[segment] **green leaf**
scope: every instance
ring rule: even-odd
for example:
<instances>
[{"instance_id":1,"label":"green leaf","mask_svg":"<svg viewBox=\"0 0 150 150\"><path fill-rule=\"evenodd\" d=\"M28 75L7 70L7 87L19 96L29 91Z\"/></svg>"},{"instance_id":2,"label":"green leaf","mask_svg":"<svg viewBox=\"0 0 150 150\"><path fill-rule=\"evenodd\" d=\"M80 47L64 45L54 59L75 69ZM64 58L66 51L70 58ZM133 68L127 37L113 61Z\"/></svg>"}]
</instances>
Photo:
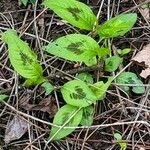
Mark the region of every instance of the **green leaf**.
<instances>
[{"instance_id":1,"label":"green leaf","mask_svg":"<svg viewBox=\"0 0 150 150\"><path fill-rule=\"evenodd\" d=\"M4 101L6 97L7 99L8 96L4 94L0 94L0 103Z\"/></svg>"},{"instance_id":2,"label":"green leaf","mask_svg":"<svg viewBox=\"0 0 150 150\"><path fill-rule=\"evenodd\" d=\"M11 63L14 68L19 74L25 78L29 79L35 82L36 83L38 83L38 81L42 81L44 80L42 75L43 73L43 71L41 65L38 63L36 54L31 50L27 43L23 41L17 36L17 32L13 30L9 29L7 31L2 34L2 39L8 46L9 58Z\"/></svg>"},{"instance_id":3,"label":"green leaf","mask_svg":"<svg viewBox=\"0 0 150 150\"><path fill-rule=\"evenodd\" d=\"M97 22L96 16L94 15L92 11L88 6L83 3L79 2L75 0L45 0L43 3L44 5L52 10L60 17L68 22L74 26L79 28L82 29L88 30L92 30L95 22Z\"/></svg>"},{"instance_id":4,"label":"green leaf","mask_svg":"<svg viewBox=\"0 0 150 150\"><path fill-rule=\"evenodd\" d=\"M58 140L65 137L74 131L75 129L79 124L81 121L83 112L82 108L79 112L78 109L80 108L69 105L66 105L59 109L59 110L56 114L53 121L53 124L60 126L66 127L66 126L69 127L75 127L73 128L68 129L66 128L61 128L61 129L58 127L52 127L50 134L50 138L54 137L53 138L53 140ZM58 134L55 133L58 132ZM59 129L59 133L58 131ZM64 125L65 123L65 126Z\"/></svg>"},{"instance_id":5,"label":"green leaf","mask_svg":"<svg viewBox=\"0 0 150 150\"><path fill-rule=\"evenodd\" d=\"M82 126L91 126L93 123L93 116L94 110L93 106L89 105L91 106L88 106L84 108L83 109L83 114L82 119L80 123Z\"/></svg>"},{"instance_id":6,"label":"green leaf","mask_svg":"<svg viewBox=\"0 0 150 150\"><path fill-rule=\"evenodd\" d=\"M81 107L85 107L90 105L96 102L97 98L93 92L91 90L86 83L80 80L73 80L71 81L70 81L64 84L62 88L61 87L61 92L65 101L66 101L66 103L74 106Z\"/></svg>"},{"instance_id":7,"label":"green leaf","mask_svg":"<svg viewBox=\"0 0 150 150\"><path fill-rule=\"evenodd\" d=\"M50 83L48 81L46 82L45 82L40 86L44 87L45 91L46 91L45 95L49 95L54 89L54 86Z\"/></svg>"},{"instance_id":8,"label":"green leaf","mask_svg":"<svg viewBox=\"0 0 150 150\"><path fill-rule=\"evenodd\" d=\"M150 8L150 4L148 3L146 4L144 4L141 6L143 9Z\"/></svg>"},{"instance_id":9,"label":"green leaf","mask_svg":"<svg viewBox=\"0 0 150 150\"><path fill-rule=\"evenodd\" d=\"M110 19L110 20L105 22L102 26L100 26L97 30L98 33L101 38L111 38L115 37L122 36L126 33L131 30L131 29L134 25L137 19L137 14L135 13L130 13L126 14L122 14Z\"/></svg>"},{"instance_id":10,"label":"green leaf","mask_svg":"<svg viewBox=\"0 0 150 150\"><path fill-rule=\"evenodd\" d=\"M104 57L108 55L110 55L111 52L109 48L107 48L101 47L99 51L99 54L97 54L101 57Z\"/></svg>"},{"instance_id":11,"label":"green leaf","mask_svg":"<svg viewBox=\"0 0 150 150\"><path fill-rule=\"evenodd\" d=\"M129 53L131 50L130 48L126 48L122 50L118 49L117 51L120 56L123 56Z\"/></svg>"},{"instance_id":12,"label":"green leaf","mask_svg":"<svg viewBox=\"0 0 150 150\"><path fill-rule=\"evenodd\" d=\"M96 65L97 61L96 60L96 55L97 55L100 48L96 41L90 37L86 35L78 34L71 34L59 38L55 41L51 43L46 46L46 51L49 53L62 58L72 61L76 61L83 62L87 65L89 66Z\"/></svg>"},{"instance_id":13,"label":"green leaf","mask_svg":"<svg viewBox=\"0 0 150 150\"><path fill-rule=\"evenodd\" d=\"M117 141L122 140L122 138L121 134L117 133L114 133L114 137Z\"/></svg>"},{"instance_id":14,"label":"green leaf","mask_svg":"<svg viewBox=\"0 0 150 150\"><path fill-rule=\"evenodd\" d=\"M30 0L31 3L34 4L36 3L36 0Z\"/></svg>"},{"instance_id":15,"label":"green leaf","mask_svg":"<svg viewBox=\"0 0 150 150\"><path fill-rule=\"evenodd\" d=\"M107 89L108 89L111 84L111 83L113 80L113 78L111 77L109 77L107 82L105 83L102 81L100 81L96 83L91 86L90 87L92 91L93 91L96 96L98 100L103 100L106 94Z\"/></svg>"},{"instance_id":16,"label":"green leaf","mask_svg":"<svg viewBox=\"0 0 150 150\"><path fill-rule=\"evenodd\" d=\"M22 3L26 6L27 6L28 0L21 0Z\"/></svg>"},{"instance_id":17,"label":"green leaf","mask_svg":"<svg viewBox=\"0 0 150 150\"><path fill-rule=\"evenodd\" d=\"M75 77L89 84L93 84L94 83L92 75L88 73L81 73L79 74Z\"/></svg>"},{"instance_id":18,"label":"green leaf","mask_svg":"<svg viewBox=\"0 0 150 150\"><path fill-rule=\"evenodd\" d=\"M124 72L122 73L116 78L116 82L119 84L130 84L137 85L137 86L130 86L124 85L120 86L124 91L129 92L130 88L131 87L133 92L137 94L143 94L145 91L145 86L144 88L143 82L139 79L135 73L129 72ZM139 85L143 85L143 86L138 86Z\"/></svg>"},{"instance_id":19,"label":"green leaf","mask_svg":"<svg viewBox=\"0 0 150 150\"><path fill-rule=\"evenodd\" d=\"M30 87L34 85L38 85L46 81L47 80L43 77L40 77L38 78L26 79L23 85L23 86L28 87Z\"/></svg>"},{"instance_id":20,"label":"green leaf","mask_svg":"<svg viewBox=\"0 0 150 150\"><path fill-rule=\"evenodd\" d=\"M119 65L122 63L123 59L118 56L114 56L107 58L105 61L105 71L112 72L118 69Z\"/></svg>"},{"instance_id":21,"label":"green leaf","mask_svg":"<svg viewBox=\"0 0 150 150\"><path fill-rule=\"evenodd\" d=\"M127 143L125 142L123 142L121 134L117 133L114 133L114 137L117 141L117 142L119 145L121 149L122 150L126 150L127 146Z\"/></svg>"}]
</instances>

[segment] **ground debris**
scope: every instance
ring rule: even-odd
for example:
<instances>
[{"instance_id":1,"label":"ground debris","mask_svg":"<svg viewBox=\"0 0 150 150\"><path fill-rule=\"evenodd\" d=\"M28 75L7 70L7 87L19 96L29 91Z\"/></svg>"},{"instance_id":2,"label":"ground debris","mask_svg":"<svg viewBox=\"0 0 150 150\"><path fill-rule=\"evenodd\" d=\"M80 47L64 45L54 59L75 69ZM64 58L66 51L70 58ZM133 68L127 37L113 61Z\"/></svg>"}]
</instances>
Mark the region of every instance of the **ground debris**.
<instances>
[{"instance_id":1,"label":"ground debris","mask_svg":"<svg viewBox=\"0 0 150 150\"><path fill-rule=\"evenodd\" d=\"M5 133L5 137L4 139L5 143L9 143L14 140L16 140L22 137L26 132L28 128L28 122L23 119L23 118L16 115L10 122L8 122Z\"/></svg>"},{"instance_id":2,"label":"ground debris","mask_svg":"<svg viewBox=\"0 0 150 150\"><path fill-rule=\"evenodd\" d=\"M142 70L141 74L140 75L141 77L146 78L150 75L150 54L149 56L150 52L150 44L145 45L147 46L143 46L145 47L141 50L143 51L138 52L137 54L132 60L139 63L144 63L146 69Z\"/></svg>"},{"instance_id":3,"label":"ground debris","mask_svg":"<svg viewBox=\"0 0 150 150\"><path fill-rule=\"evenodd\" d=\"M53 115L55 115L57 111L57 107L55 103L55 100L50 96L41 100L39 104L30 104L29 101L30 97L29 99L29 95L24 97L20 100L19 105L20 107L28 111L40 111L49 113L50 117L51 118L55 116Z\"/></svg>"},{"instance_id":4,"label":"ground debris","mask_svg":"<svg viewBox=\"0 0 150 150\"><path fill-rule=\"evenodd\" d=\"M149 21L150 21L150 11L149 4L145 4L140 10L141 13L143 17Z\"/></svg>"}]
</instances>

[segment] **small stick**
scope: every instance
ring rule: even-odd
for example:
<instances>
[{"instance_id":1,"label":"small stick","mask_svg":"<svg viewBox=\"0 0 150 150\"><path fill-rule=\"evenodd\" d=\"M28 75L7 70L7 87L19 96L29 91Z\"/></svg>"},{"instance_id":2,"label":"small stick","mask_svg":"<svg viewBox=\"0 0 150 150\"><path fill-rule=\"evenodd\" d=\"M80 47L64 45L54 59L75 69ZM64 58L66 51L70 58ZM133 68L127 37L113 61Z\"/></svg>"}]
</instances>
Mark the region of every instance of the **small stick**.
<instances>
[{"instance_id":1,"label":"small stick","mask_svg":"<svg viewBox=\"0 0 150 150\"><path fill-rule=\"evenodd\" d=\"M98 71L102 71L103 69L102 65L98 65L100 66L85 67L74 69L61 72L57 72L53 74L51 74L46 78L48 79L61 78L61 77L73 75L77 73L86 72Z\"/></svg>"}]
</instances>

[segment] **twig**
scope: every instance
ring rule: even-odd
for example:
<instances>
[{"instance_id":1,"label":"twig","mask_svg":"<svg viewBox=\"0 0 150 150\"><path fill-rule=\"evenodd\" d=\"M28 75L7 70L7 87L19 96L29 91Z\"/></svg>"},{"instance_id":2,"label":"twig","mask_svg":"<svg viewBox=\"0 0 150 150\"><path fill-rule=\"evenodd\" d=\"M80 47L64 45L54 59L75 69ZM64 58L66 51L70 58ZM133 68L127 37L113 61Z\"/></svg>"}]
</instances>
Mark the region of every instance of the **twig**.
<instances>
[{"instance_id":1,"label":"twig","mask_svg":"<svg viewBox=\"0 0 150 150\"><path fill-rule=\"evenodd\" d=\"M100 66L85 67L74 69L61 72L57 72L49 75L47 78L49 79L60 78L65 76L69 76L77 73L86 72L98 71L102 71L103 69L102 65L98 65Z\"/></svg>"}]
</instances>

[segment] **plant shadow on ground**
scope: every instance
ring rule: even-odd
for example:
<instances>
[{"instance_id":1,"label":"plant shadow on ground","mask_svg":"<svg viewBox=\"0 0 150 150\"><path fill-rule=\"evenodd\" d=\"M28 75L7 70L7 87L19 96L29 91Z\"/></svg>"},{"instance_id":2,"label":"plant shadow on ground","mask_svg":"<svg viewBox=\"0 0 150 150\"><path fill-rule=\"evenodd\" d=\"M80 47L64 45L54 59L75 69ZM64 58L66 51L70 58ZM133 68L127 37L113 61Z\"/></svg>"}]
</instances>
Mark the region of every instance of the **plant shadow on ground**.
<instances>
[{"instance_id":1,"label":"plant shadow on ground","mask_svg":"<svg viewBox=\"0 0 150 150\"><path fill-rule=\"evenodd\" d=\"M96 128L78 129L70 135L64 140L50 142L47 149L68 149L68 146L70 149L99 150L111 149L115 150L120 148L119 147L113 136L114 131L123 134L123 139L127 141L128 145L128 149L139 149L143 147L146 149L150 149L150 142L149 127L145 124L136 125L130 124L117 125L113 126L112 124L118 121L121 122L128 122L135 121L140 108L139 104L142 104L142 100L149 94L148 92L142 95L137 95L131 92L127 94L121 91L118 92L117 85L113 84L109 89L105 100L97 103L95 107L94 121L93 125L110 124L108 127L100 126ZM6 79L6 81L0 83L0 90L11 95L8 101L9 105L15 107L16 111L12 111L12 109L0 103L0 113L2 113L0 117L0 149L8 150L12 150L32 149L37 148L42 150L49 135L49 125L36 121L33 119L25 117L30 123L32 125L28 128L26 133L19 139L8 144L5 144L4 140L6 125L17 113L17 110L45 121L52 122L53 114L52 116L47 112L40 111L39 105L42 100L49 97L45 96L42 88L37 86L29 89L22 87L23 80L20 76L16 76L13 71L9 61L7 58L7 50L0 42L2 50L0 48L0 79ZM76 32L87 33L86 31L81 31L68 25L60 20L52 11L46 11L30 26L23 36L24 40L28 41L29 44L41 59L42 65L48 69L44 71L44 74L48 76L52 73L54 74L60 70L65 71L80 67L81 65L53 57L42 53L42 46L48 41L56 40L57 38L67 34ZM124 67L129 64L131 59L142 47L150 42L149 37L150 36L149 29L142 26L148 26L145 20L137 8L133 9L135 7L135 0L129 0L119 1L111 0L109 6L107 1L103 4L100 16L100 22L104 22L106 20L108 13L108 8L113 16L132 9L132 11L138 13L138 20L135 28L129 33L122 37L113 40L114 52L115 54L115 48L120 48L122 49L128 47L132 49L132 50L129 54L125 56L123 66ZM10 0L3 1L0 2L0 33L11 25L20 32L24 31L26 28L34 18L34 14L37 16L43 9L39 4L35 7L30 4L26 7L18 5L18 1L14 0L10 2ZM50 100L54 99L54 104L46 105L45 103L42 107L48 106L52 109L51 113L55 113L55 107L52 105L59 106L65 105L60 93L56 92L51 95ZM149 100L147 96L147 101L139 115L138 120L148 121L150 119L149 114ZM53 78L51 82L55 84L58 87L62 85L67 81L73 77L69 76L63 76L60 78ZM87 4L91 7L95 14L97 15L101 2L94 0ZM132 63L126 70L134 72L138 75L140 74L142 68ZM95 80L100 77L108 75L97 71L91 71ZM26 95L29 95L29 101L23 105L23 96L26 100ZM149 83L149 79L142 81L146 84ZM37 110L30 107L34 105L34 108L38 106ZM137 5L142 2L140 1L136 0ZM40 38L39 40L36 34L36 30ZM130 133L132 137L128 137ZM82 2L87 3L87 0ZM35 140L35 142L31 142Z\"/></svg>"}]
</instances>

